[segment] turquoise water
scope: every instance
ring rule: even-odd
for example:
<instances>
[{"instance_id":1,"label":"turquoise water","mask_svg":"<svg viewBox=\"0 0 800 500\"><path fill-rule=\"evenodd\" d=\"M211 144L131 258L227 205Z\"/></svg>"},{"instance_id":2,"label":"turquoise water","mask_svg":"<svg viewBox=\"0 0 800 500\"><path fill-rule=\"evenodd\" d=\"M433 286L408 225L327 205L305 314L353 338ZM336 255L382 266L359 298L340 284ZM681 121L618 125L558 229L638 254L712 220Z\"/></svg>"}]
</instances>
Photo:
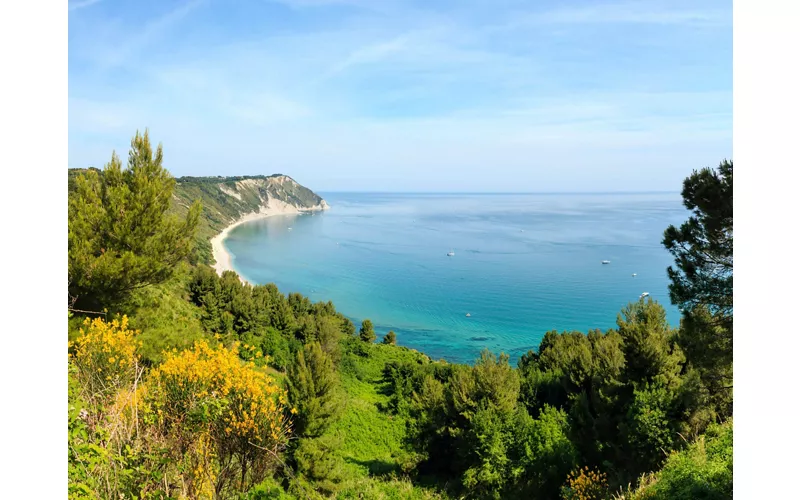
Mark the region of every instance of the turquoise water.
<instances>
[{"instance_id":1,"label":"turquoise water","mask_svg":"<svg viewBox=\"0 0 800 500\"><path fill-rule=\"evenodd\" d=\"M472 362L483 347L508 353L515 359L537 346L546 331L606 329L614 326L619 309L645 292L667 308L669 322L677 326L680 315L668 300L666 269L673 261L660 243L665 227L682 222L687 216L679 194L524 194L399 194L331 193L322 195L332 207L328 212L311 215L276 216L243 224L231 231L225 243L237 272L254 284L274 282L283 293L300 292L315 301L333 301L337 309L357 322L370 317L379 336L391 329L397 333L399 344L418 349L433 357L456 362Z\"/></svg>"}]
</instances>

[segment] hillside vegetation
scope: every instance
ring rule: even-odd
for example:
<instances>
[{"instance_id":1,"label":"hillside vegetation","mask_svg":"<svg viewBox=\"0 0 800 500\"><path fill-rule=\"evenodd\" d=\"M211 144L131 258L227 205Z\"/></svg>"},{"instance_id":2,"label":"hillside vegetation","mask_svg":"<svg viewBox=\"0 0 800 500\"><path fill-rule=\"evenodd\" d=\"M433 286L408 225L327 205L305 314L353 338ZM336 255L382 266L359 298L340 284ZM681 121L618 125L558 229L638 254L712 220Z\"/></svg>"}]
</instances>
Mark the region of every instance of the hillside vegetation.
<instances>
[{"instance_id":1,"label":"hillside vegetation","mask_svg":"<svg viewBox=\"0 0 800 500\"><path fill-rule=\"evenodd\" d=\"M301 211L321 210L327 208L327 203L317 194L282 173L268 176L193 177L181 177L176 179L172 193L169 212L185 218L194 202L200 202L202 209L195 235L194 249L189 261L194 263L214 264L209 240L229 225L247 214L261 211L274 201L294 207ZM77 188L77 179L90 171L102 177L102 171L95 169L68 169L68 185L70 193L75 192Z\"/></svg>"},{"instance_id":2,"label":"hillside vegetation","mask_svg":"<svg viewBox=\"0 0 800 500\"><path fill-rule=\"evenodd\" d=\"M684 315L679 329L669 326L662 306L648 298L629 304L620 312L615 329L586 332L547 332L540 345L511 367L507 354L484 351L472 365L451 364L396 344L396 334L377 339L370 320L356 326L329 302L316 302L269 284L253 286L241 282L233 271L217 275L196 248L224 226L274 198L301 208L322 207L323 200L285 176L234 178L172 178L161 165L161 148L152 149L148 135L135 135L126 169L115 159L102 171L70 171L69 403L68 407L69 498L374 499L514 498L519 499L711 499L732 498L732 309L728 307L732 272L732 162L695 172L684 182L683 197L693 216L680 227L665 228L664 246L675 255L670 293Z\"/></svg>"},{"instance_id":3,"label":"hillside vegetation","mask_svg":"<svg viewBox=\"0 0 800 500\"><path fill-rule=\"evenodd\" d=\"M177 179L172 210L179 215L185 215L195 200L200 200L203 208L196 240L196 262L208 264L213 263L209 239L246 214L259 211L273 200L290 205L302 211L321 210L328 207L326 202L319 196L307 188L299 184L288 176L279 174L268 176L208 177L182 177Z\"/></svg>"}]
</instances>

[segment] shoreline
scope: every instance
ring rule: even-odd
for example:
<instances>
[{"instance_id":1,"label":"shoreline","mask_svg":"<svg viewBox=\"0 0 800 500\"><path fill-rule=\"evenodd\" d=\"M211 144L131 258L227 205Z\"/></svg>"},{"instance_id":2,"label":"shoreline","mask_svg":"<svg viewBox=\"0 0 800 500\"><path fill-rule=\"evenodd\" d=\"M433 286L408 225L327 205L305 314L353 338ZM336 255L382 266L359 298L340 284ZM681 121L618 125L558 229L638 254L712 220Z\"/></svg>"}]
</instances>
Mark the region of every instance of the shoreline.
<instances>
[{"instance_id":1,"label":"shoreline","mask_svg":"<svg viewBox=\"0 0 800 500\"><path fill-rule=\"evenodd\" d=\"M261 207L259 211L255 211L244 215L226 227L218 234L211 239L212 255L215 261L212 266L220 277L223 272L228 270L236 272L242 282L251 284L233 268L231 255L224 246L224 241L231 230L240 225L248 222L277 215L286 215L325 210L325 204L305 209L300 209L287 203L270 199L267 205Z\"/></svg>"}]
</instances>

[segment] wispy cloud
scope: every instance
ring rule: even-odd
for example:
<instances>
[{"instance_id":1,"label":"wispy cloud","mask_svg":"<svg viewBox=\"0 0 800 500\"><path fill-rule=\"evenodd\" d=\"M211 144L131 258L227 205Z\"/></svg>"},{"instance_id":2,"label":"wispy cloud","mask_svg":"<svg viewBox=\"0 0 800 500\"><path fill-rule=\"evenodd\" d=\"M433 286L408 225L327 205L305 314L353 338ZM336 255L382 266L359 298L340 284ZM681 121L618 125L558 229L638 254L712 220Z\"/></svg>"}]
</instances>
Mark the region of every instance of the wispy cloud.
<instances>
[{"instance_id":1,"label":"wispy cloud","mask_svg":"<svg viewBox=\"0 0 800 500\"><path fill-rule=\"evenodd\" d=\"M561 7L522 17L529 23L552 24L641 24L664 25L707 25L711 26L730 25L732 21L731 8L702 8L703 2L698 2L693 7L684 9L669 7L670 4L637 1L633 2L606 4L599 2L576 7Z\"/></svg>"},{"instance_id":2,"label":"wispy cloud","mask_svg":"<svg viewBox=\"0 0 800 500\"><path fill-rule=\"evenodd\" d=\"M139 56L142 52L153 44L169 36L170 30L183 20L193 11L203 4L208 0L191 0L147 21L142 25L133 26L114 32L114 38L106 43L98 43L93 46L88 47L88 51L93 55L97 64L94 70L105 71L127 64Z\"/></svg>"},{"instance_id":3,"label":"wispy cloud","mask_svg":"<svg viewBox=\"0 0 800 500\"><path fill-rule=\"evenodd\" d=\"M165 145L170 168L177 174L262 173L276 170L292 172L320 189L388 189L390 183L431 183L446 189L456 176L480 189L479 175L487 169L512 179L516 188L541 189L580 178L581 182L603 182L603 175L591 173L602 168L646 183L639 170L644 163L656 169L652 183L678 183L687 170L731 154L730 4L715 0L704 2L567 3L554 1L527 5L513 0L444 2L440 3L351 0L253 0L248 3L193 2L162 6L163 11L143 18L140 11L107 13L107 9L87 9L70 21L70 165L97 164L102 145L124 147L135 129L147 126ZM545 182L556 164L567 173Z\"/></svg>"},{"instance_id":4,"label":"wispy cloud","mask_svg":"<svg viewBox=\"0 0 800 500\"><path fill-rule=\"evenodd\" d=\"M72 11L89 7L93 5L102 1L103 0L81 0L79 1L70 1L68 4L68 11Z\"/></svg>"},{"instance_id":5,"label":"wispy cloud","mask_svg":"<svg viewBox=\"0 0 800 500\"><path fill-rule=\"evenodd\" d=\"M339 73L355 66L384 61L388 56L401 52L408 46L411 36L406 34L387 41L378 43L357 49L348 55L345 59L334 66L329 73L329 76Z\"/></svg>"}]
</instances>

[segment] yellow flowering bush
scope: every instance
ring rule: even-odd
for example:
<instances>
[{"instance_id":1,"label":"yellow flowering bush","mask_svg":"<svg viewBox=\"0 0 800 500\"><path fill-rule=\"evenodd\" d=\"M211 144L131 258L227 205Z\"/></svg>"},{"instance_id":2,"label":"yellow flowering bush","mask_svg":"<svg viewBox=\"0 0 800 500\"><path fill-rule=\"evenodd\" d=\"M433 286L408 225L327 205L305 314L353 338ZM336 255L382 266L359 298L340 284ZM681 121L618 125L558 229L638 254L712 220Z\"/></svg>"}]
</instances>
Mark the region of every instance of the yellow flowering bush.
<instances>
[{"instance_id":1,"label":"yellow flowering bush","mask_svg":"<svg viewBox=\"0 0 800 500\"><path fill-rule=\"evenodd\" d=\"M571 472L568 477L566 486L562 489L562 498L566 500L602 500L608 497L608 487L606 474L586 467Z\"/></svg>"},{"instance_id":2,"label":"yellow flowering bush","mask_svg":"<svg viewBox=\"0 0 800 500\"><path fill-rule=\"evenodd\" d=\"M223 485L232 479L234 467L241 483L245 483L247 472L254 479L267 469L276 453L288 441L289 425L285 417L286 394L269 376L257 369L253 362L241 362L237 343L230 350L219 344L212 346L204 341L197 341L193 348L181 352L173 351L165 354L165 361L151 372L143 398L143 409L148 418L172 444L176 455L186 461L187 483L194 484L195 492L211 482ZM214 472L211 458L226 465Z\"/></svg>"},{"instance_id":3,"label":"yellow flowering bush","mask_svg":"<svg viewBox=\"0 0 800 500\"><path fill-rule=\"evenodd\" d=\"M137 352L140 344L136 338L137 332L128 328L128 320L126 315L109 322L99 318L85 320L76 340L69 344L71 360L76 369L76 374L83 392L82 397L92 405L100 404L115 396L119 389L133 383L136 375L139 359Z\"/></svg>"},{"instance_id":4,"label":"yellow flowering bush","mask_svg":"<svg viewBox=\"0 0 800 500\"><path fill-rule=\"evenodd\" d=\"M265 357L260 349L253 345L244 344L239 347L239 354L240 358L246 361L251 361L257 366L265 366L268 359L268 357Z\"/></svg>"}]
</instances>

